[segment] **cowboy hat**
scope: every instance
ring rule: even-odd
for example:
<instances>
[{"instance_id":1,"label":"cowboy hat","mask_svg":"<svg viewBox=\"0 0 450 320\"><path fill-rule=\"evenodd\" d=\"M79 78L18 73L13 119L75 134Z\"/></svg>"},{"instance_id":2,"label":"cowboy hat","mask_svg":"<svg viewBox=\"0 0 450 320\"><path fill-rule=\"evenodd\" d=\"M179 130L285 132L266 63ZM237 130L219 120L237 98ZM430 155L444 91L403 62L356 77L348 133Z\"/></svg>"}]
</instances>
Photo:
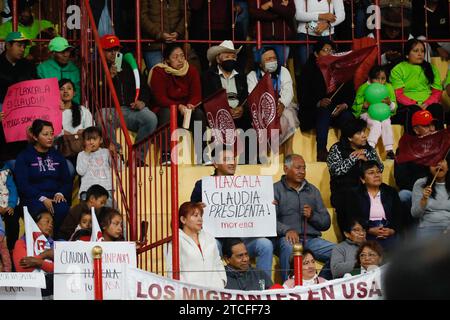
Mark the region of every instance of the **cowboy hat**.
<instances>
[{"instance_id":1,"label":"cowboy hat","mask_svg":"<svg viewBox=\"0 0 450 320\"><path fill-rule=\"evenodd\" d=\"M405 9L404 8L403 21L403 25L402 22L402 17L401 8L393 7L387 7L381 9L381 25L383 26L387 26L401 28L402 26L405 28L410 27L410 22L408 18L407 19L408 15Z\"/></svg>"},{"instance_id":2,"label":"cowboy hat","mask_svg":"<svg viewBox=\"0 0 450 320\"><path fill-rule=\"evenodd\" d=\"M242 47L242 45L239 49L235 49L233 42L229 40L225 40L219 45L210 47L207 52L207 57L208 61L213 62L215 61L216 56L222 53L233 53L237 54L241 51Z\"/></svg>"}]
</instances>

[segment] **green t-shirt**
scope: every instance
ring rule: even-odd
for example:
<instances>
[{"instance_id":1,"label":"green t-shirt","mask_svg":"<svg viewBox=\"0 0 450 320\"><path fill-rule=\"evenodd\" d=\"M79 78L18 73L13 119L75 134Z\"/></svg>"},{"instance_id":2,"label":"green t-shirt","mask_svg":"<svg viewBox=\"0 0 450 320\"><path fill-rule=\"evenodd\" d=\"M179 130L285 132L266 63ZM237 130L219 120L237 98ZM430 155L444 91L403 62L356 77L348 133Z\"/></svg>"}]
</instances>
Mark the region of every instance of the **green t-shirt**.
<instances>
[{"instance_id":1,"label":"green t-shirt","mask_svg":"<svg viewBox=\"0 0 450 320\"><path fill-rule=\"evenodd\" d=\"M444 87L448 87L446 86L450 84L450 69L447 73L447 77L445 83L444 82Z\"/></svg>"},{"instance_id":2,"label":"green t-shirt","mask_svg":"<svg viewBox=\"0 0 450 320\"><path fill-rule=\"evenodd\" d=\"M366 100L365 99L365 92L370 83L366 82L359 87L357 91L354 103L352 107L352 111L355 117L359 118L362 113L367 112L367 110L363 110L363 105ZM391 84L390 83L386 83L385 85L389 93L389 97L391 101L395 104L395 108L391 111L391 115L395 114L397 108L397 104L394 90Z\"/></svg>"},{"instance_id":3,"label":"green t-shirt","mask_svg":"<svg viewBox=\"0 0 450 320\"><path fill-rule=\"evenodd\" d=\"M40 20L34 19L33 24L29 26L25 26L19 23L18 27L18 31L23 33L26 38L31 39L36 39L42 30L50 28L54 28L53 23L47 20ZM10 20L0 26L0 39L5 39L10 32L12 32L12 21ZM27 46L25 52L25 56L28 56L30 46Z\"/></svg>"},{"instance_id":4,"label":"green t-shirt","mask_svg":"<svg viewBox=\"0 0 450 320\"><path fill-rule=\"evenodd\" d=\"M434 75L434 82L430 85L421 66L412 64L405 61L396 65L391 71L390 80L394 89L395 90L400 88L404 88L404 95L411 99L415 100L420 105L430 97L432 88L442 90L440 75L438 70L432 65L431 65Z\"/></svg>"}]
</instances>

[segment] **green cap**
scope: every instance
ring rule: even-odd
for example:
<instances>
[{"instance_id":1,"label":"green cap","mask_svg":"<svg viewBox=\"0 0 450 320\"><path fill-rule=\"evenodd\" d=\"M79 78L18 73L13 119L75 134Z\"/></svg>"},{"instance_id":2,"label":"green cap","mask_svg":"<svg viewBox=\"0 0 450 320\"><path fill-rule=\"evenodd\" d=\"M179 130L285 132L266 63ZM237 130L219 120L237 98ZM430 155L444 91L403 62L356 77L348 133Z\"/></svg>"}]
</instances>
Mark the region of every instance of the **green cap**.
<instances>
[{"instance_id":1,"label":"green cap","mask_svg":"<svg viewBox=\"0 0 450 320\"><path fill-rule=\"evenodd\" d=\"M73 48L73 46L70 46L68 42L65 38L61 37L55 37L50 41L48 49L52 52L60 52L64 51L69 48Z\"/></svg>"},{"instance_id":2,"label":"green cap","mask_svg":"<svg viewBox=\"0 0 450 320\"><path fill-rule=\"evenodd\" d=\"M32 42L27 38L26 38L22 32L10 32L7 36L5 40L5 42L16 42L25 41L29 43Z\"/></svg>"}]
</instances>

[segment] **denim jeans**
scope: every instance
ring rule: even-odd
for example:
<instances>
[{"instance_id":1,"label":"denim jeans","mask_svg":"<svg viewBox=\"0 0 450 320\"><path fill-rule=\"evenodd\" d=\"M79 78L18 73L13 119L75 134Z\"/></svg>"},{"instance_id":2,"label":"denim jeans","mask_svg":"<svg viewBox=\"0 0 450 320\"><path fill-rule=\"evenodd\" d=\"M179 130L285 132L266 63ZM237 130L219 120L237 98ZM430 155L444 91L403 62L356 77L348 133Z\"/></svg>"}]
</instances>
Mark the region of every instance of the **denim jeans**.
<instances>
[{"instance_id":1,"label":"denim jeans","mask_svg":"<svg viewBox=\"0 0 450 320\"><path fill-rule=\"evenodd\" d=\"M148 51L144 52L144 58L147 69L149 70L154 66L157 64L162 62L163 60L163 58L161 50L156 50L158 51Z\"/></svg>"},{"instance_id":2,"label":"denim jeans","mask_svg":"<svg viewBox=\"0 0 450 320\"><path fill-rule=\"evenodd\" d=\"M272 273L273 251L273 245L272 241L267 238L261 237L257 238L242 238L242 240L246 246L249 256L256 259L256 269L264 271L271 279L272 276L271 271ZM219 252L222 257L222 244L221 239L217 239L217 244Z\"/></svg>"},{"instance_id":3,"label":"denim jeans","mask_svg":"<svg viewBox=\"0 0 450 320\"><path fill-rule=\"evenodd\" d=\"M334 248L335 244L319 237L307 237L307 241L304 245L302 237L300 240L305 249L311 250L314 254L316 259L321 262L326 263L322 270L320 274L323 277L327 279L332 279L329 262L331 255L332 249ZM292 244L287 241L285 236L275 239L275 252L279 257L281 269L282 281L286 281L288 277L290 268L290 258L292 254L293 248Z\"/></svg>"},{"instance_id":4,"label":"denim jeans","mask_svg":"<svg viewBox=\"0 0 450 320\"><path fill-rule=\"evenodd\" d=\"M240 0L236 0L234 5L238 5L240 6L242 10L240 14L236 17L235 23L236 27L236 38L239 40L246 40L248 33L249 24L250 20L249 16L248 5L247 1Z\"/></svg>"},{"instance_id":5,"label":"denim jeans","mask_svg":"<svg viewBox=\"0 0 450 320\"><path fill-rule=\"evenodd\" d=\"M151 110L146 107L140 110L135 110L123 105L121 108L127 129L137 133L135 141L136 143L149 136L157 128L158 120L155 114ZM118 126L119 128L119 120L114 108L102 108L102 116L105 121L105 124L108 134L111 134L111 138L115 145L120 148L116 140L116 136L115 131ZM148 150L148 146L146 143L146 148L142 148L141 160L143 160Z\"/></svg>"}]
</instances>

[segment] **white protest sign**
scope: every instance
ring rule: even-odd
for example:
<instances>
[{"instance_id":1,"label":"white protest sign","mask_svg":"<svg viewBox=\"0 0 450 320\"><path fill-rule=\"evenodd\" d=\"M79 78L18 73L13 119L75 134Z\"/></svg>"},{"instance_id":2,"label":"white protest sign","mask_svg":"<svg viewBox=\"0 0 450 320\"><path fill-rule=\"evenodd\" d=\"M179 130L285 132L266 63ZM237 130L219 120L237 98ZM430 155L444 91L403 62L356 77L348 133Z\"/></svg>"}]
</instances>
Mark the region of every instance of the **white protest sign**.
<instances>
[{"instance_id":1,"label":"white protest sign","mask_svg":"<svg viewBox=\"0 0 450 320\"><path fill-rule=\"evenodd\" d=\"M87 242L80 241L76 242L54 242L54 300L94 300L94 294L93 261L92 250L94 246L99 246L103 248L102 259L103 289L103 299L109 300L121 299L124 293L124 276L123 269L127 266L131 266L136 267L136 250L135 243L131 242Z\"/></svg>"},{"instance_id":2,"label":"white protest sign","mask_svg":"<svg viewBox=\"0 0 450 320\"><path fill-rule=\"evenodd\" d=\"M46 288L45 277L43 273L32 272L28 273L16 272L18 273L0 273L0 300L42 300L41 288Z\"/></svg>"},{"instance_id":3,"label":"white protest sign","mask_svg":"<svg viewBox=\"0 0 450 320\"><path fill-rule=\"evenodd\" d=\"M383 283L381 280L385 270L385 266L364 274L338 279L311 286L300 286L290 289L281 289L258 291L247 291L220 289L204 287L170 279L148 272L131 267L126 270L128 283L127 298L130 300L238 300L242 301L255 300L378 300L383 299Z\"/></svg>"},{"instance_id":4,"label":"white protest sign","mask_svg":"<svg viewBox=\"0 0 450 320\"><path fill-rule=\"evenodd\" d=\"M273 184L272 176L212 176L202 178L202 202L207 205L204 209L203 222L204 229L215 237L265 237L276 236L276 216L275 205L272 203L274 199Z\"/></svg>"}]
</instances>

